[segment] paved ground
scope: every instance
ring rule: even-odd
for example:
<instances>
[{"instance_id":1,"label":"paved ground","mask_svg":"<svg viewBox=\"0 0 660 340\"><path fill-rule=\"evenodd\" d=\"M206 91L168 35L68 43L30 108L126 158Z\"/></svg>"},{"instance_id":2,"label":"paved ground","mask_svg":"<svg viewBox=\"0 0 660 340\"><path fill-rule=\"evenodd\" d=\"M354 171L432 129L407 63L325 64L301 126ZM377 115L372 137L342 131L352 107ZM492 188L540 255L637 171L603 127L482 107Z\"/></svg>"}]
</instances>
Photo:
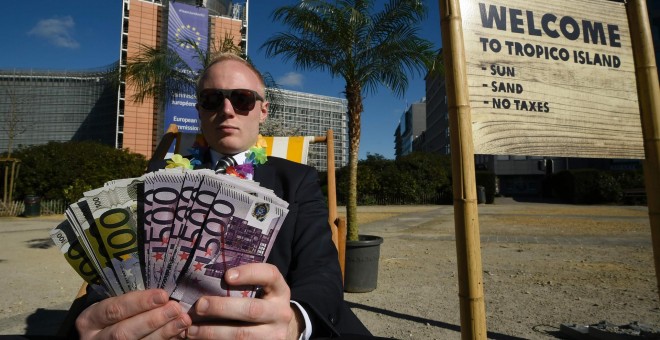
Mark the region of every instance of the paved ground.
<instances>
[{"instance_id":1,"label":"paved ground","mask_svg":"<svg viewBox=\"0 0 660 340\"><path fill-rule=\"evenodd\" d=\"M581 206L496 200L494 205L478 205L481 242L482 275L486 313L487 338L492 339L545 339L564 338L560 331L561 324L590 325L605 320L616 325L637 322L660 329L660 305L653 265L647 207L633 206ZM400 339L460 339L459 295L453 207L442 206L423 211L392 217L362 226L360 234L372 234L385 238L381 248L377 289L371 292L345 295L357 315L375 335ZM386 214L388 210L372 206L373 214Z\"/></svg>"},{"instance_id":2,"label":"paved ground","mask_svg":"<svg viewBox=\"0 0 660 340\"><path fill-rule=\"evenodd\" d=\"M48 232L62 219L56 216L32 218L0 218L0 270L3 274L0 279L0 328L0 335L47 335L55 332L79 286L81 281L50 242ZM607 213L614 210L607 207L583 207L529 203L520 204L510 199L498 199L494 205L479 205L479 218L482 222L481 245L495 245L494 251L505 249L511 244L550 247L557 245L574 245L578 248L604 245L603 249L615 249L620 246L641 248L646 254L650 248L649 233L638 228L626 229L627 223L640 224L647 223L646 207L624 207L615 215ZM360 207L360 213L379 215L390 214L394 216L377 222L363 224L361 231L384 236L387 242L404 242L407 247L415 247L416 241L449 244L453 241L453 207L449 206L411 207ZM400 311L396 307L375 304L379 295L388 294L386 288L394 285L387 280L399 279L390 270L391 265L406 264L407 254L397 253L393 255L386 250L381 256L381 272L378 289L372 293L362 294L347 294L347 299L353 303L354 309L376 335L397 337L412 337L414 332L397 326L389 319L380 319L404 314L390 312L386 315L376 311ZM613 232L596 233L582 230L563 235L550 226L540 224L534 219L550 221L554 224L573 223L577 221L582 226L607 229L610 221L616 221ZM432 328L443 324L451 332L449 337L440 336L435 338L457 338L457 322L454 315L445 319L437 315L419 319L426 321L422 328ZM428 258L418 258L420 262L432 262L438 260L433 248L427 248ZM484 246L486 256L491 256L488 247ZM512 335L513 329L509 334L505 328L500 333ZM448 267L455 271L455 263ZM451 282L456 282L452 272ZM453 303L448 303L449 308L454 308ZM405 284L402 289L410 289Z\"/></svg>"}]
</instances>

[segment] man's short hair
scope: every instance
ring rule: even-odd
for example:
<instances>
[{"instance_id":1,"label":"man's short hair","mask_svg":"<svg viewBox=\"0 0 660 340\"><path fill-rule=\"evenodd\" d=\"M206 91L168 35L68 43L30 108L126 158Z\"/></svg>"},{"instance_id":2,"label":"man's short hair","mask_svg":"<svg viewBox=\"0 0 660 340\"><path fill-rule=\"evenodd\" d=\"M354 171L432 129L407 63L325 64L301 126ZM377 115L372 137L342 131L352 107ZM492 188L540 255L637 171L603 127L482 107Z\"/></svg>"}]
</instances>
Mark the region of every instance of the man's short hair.
<instances>
[{"instance_id":1,"label":"man's short hair","mask_svg":"<svg viewBox=\"0 0 660 340\"><path fill-rule=\"evenodd\" d=\"M204 69L201 73L199 78L197 81L197 97L199 97L199 92L201 91L204 81L208 79L209 69L214 65L221 62L229 60L233 60L239 62L243 64L251 70L257 77L261 85L261 89L256 89L261 91L263 96L265 93L265 82L263 77L261 73L255 68L253 64L237 55L229 52L225 52L220 54L213 58L209 64Z\"/></svg>"}]
</instances>

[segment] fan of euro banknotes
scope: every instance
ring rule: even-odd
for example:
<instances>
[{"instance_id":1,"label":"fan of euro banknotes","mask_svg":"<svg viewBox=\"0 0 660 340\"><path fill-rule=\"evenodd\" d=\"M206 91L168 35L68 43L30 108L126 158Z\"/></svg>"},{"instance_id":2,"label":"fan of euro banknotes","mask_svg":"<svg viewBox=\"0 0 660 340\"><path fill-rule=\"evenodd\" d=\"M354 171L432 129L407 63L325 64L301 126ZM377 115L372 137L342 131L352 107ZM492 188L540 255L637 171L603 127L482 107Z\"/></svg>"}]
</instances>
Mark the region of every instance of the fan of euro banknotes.
<instances>
[{"instance_id":1,"label":"fan of euro banknotes","mask_svg":"<svg viewBox=\"0 0 660 340\"><path fill-rule=\"evenodd\" d=\"M51 237L73 268L98 293L108 296L116 296L130 291L157 288L165 289L172 299L179 301L187 310L203 295L251 297L255 296L255 287L228 286L223 279L226 269L248 263L263 262L267 258L288 210L288 203L255 182L228 175L217 174L210 170L186 170L176 167L146 174L141 177L109 181L101 188L85 192L83 198L68 207L65 214L66 219L51 231Z\"/></svg>"}]
</instances>

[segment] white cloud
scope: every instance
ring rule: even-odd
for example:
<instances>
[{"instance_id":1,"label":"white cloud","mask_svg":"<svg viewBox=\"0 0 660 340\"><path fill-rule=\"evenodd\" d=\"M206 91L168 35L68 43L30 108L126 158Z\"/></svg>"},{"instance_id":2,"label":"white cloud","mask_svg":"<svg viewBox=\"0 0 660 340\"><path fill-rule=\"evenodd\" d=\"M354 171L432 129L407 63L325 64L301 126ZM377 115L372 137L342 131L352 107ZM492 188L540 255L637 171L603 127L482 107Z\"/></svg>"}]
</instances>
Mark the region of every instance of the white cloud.
<instances>
[{"instance_id":1,"label":"white cloud","mask_svg":"<svg viewBox=\"0 0 660 340\"><path fill-rule=\"evenodd\" d=\"M303 81L303 75L299 73L293 72L288 72L283 76L279 78L276 80L277 84L285 86L296 87L302 87Z\"/></svg>"},{"instance_id":2,"label":"white cloud","mask_svg":"<svg viewBox=\"0 0 660 340\"><path fill-rule=\"evenodd\" d=\"M33 28L26 34L45 39L55 46L74 49L78 48L80 45L73 37L75 25L73 18L70 15L62 18L44 19L39 21L34 28Z\"/></svg>"}]
</instances>

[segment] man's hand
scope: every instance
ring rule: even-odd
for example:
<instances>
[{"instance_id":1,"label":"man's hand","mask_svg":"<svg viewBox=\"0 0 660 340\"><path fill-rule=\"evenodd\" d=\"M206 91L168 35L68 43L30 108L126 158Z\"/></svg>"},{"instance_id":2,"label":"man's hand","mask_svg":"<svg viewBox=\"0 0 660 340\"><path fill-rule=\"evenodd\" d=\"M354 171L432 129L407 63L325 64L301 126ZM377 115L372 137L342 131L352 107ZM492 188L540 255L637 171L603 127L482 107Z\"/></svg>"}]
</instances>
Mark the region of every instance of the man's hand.
<instances>
[{"instance_id":1,"label":"man's hand","mask_svg":"<svg viewBox=\"0 0 660 340\"><path fill-rule=\"evenodd\" d=\"M123 295L106 299L87 308L76 320L76 326L82 339L91 339L95 338L102 339L139 339L143 338L158 339L166 339L177 337L185 331L192 323L189 315L183 312L179 304L175 301L168 301L168 295L164 290L151 290L130 292Z\"/></svg>"},{"instance_id":2,"label":"man's hand","mask_svg":"<svg viewBox=\"0 0 660 340\"><path fill-rule=\"evenodd\" d=\"M290 305L290 289L281 274L275 266L264 263L256 263L241 266L228 270L225 274L225 279L230 286L251 285L262 286L264 294L262 298L248 298L205 296L199 299L190 311L195 323L189 328L187 336L191 339L298 339L304 322L297 308Z\"/></svg>"}]
</instances>

